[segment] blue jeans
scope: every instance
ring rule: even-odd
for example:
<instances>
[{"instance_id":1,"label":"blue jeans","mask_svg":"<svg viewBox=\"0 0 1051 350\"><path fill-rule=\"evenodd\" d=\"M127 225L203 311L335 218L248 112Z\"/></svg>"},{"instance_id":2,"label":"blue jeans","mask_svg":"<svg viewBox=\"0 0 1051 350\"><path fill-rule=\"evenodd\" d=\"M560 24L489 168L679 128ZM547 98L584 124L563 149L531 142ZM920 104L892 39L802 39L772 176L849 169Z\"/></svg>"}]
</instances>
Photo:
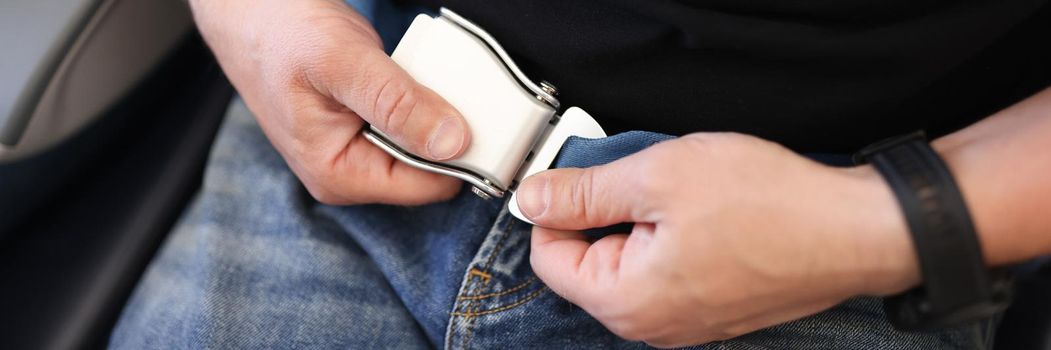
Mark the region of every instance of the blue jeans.
<instances>
[{"instance_id":1,"label":"blue jeans","mask_svg":"<svg viewBox=\"0 0 1051 350\"><path fill-rule=\"evenodd\" d=\"M146 272L111 335L110 346L118 349L180 348L643 348L646 344L625 341L610 333L588 314L551 292L532 272L528 260L530 226L509 216L501 200L484 201L465 190L451 201L418 207L371 205L337 207L315 203L273 148L239 99L232 104L211 155L202 188ZM856 298L816 315L701 348L974 348L990 340L992 322L935 333L902 333L891 329L876 298ZM576 150L588 149L590 157L576 157L569 151L560 158L561 165L581 165L572 158L613 160L658 139L628 135L604 141L577 141Z\"/></svg>"}]
</instances>

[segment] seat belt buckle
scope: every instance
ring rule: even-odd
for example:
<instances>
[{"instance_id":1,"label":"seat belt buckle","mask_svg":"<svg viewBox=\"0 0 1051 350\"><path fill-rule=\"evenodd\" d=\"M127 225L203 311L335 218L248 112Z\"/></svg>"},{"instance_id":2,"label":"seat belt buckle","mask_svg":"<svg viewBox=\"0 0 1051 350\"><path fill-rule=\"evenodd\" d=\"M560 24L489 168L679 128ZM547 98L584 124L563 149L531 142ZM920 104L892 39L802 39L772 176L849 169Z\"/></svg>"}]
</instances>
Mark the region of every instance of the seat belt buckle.
<instances>
[{"instance_id":1,"label":"seat belt buckle","mask_svg":"<svg viewBox=\"0 0 1051 350\"><path fill-rule=\"evenodd\" d=\"M416 17L392 54L391 58L418 82L439 94L464 116L471 133L471 145L458 159L440 162L431 161L410 152L371 125L363 130L364 137L397 159L417 168L461 179L473 185L473 192L483 198L501 198L513 191L523 178L549 168L566 140L571 136L598 138L607 136L600 125L581 108L571 107L559 116L560 105L555 87L547 82L534 83L521 71L495 39L476 25L443 7L438 18L422 14ZM509 204L514 215L524 220L513 197Z\"/></svg>"}]
</instances>

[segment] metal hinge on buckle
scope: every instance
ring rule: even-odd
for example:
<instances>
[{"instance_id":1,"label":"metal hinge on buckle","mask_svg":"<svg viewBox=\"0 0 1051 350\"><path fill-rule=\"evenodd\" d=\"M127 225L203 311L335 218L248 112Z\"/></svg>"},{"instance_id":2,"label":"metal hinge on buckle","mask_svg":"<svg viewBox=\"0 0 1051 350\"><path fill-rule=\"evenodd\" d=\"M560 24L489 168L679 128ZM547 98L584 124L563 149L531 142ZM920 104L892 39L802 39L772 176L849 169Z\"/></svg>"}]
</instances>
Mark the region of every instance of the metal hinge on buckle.
<instances>
[{"instance_id":1,"label":"metal hinge on buckle","mask_svg":"<svg viewBox=\"0 0 1051 350\"><path fill-rule=\"evenodd\" d=\"M413 22L392 55L392 59L420 83L436 92L461 112L471 130L471 144L461 157L447 162L434 162L411 153L371 126L362 132L367 139L399 160L421 169L459 178L473 185L475 193L484 198L502 198L524 178L548 168L569 135L596 139L606 136L600 125L581 108L571 107L560 116L556 114L560 106L554 86L545 82L537 84L527 78L498 43L485 31L446 8L441 8L441 16L434 18L421 14ZM513 197L509 203L510 211L517 217L524 220Z\"/></svg>"}]
</instances>

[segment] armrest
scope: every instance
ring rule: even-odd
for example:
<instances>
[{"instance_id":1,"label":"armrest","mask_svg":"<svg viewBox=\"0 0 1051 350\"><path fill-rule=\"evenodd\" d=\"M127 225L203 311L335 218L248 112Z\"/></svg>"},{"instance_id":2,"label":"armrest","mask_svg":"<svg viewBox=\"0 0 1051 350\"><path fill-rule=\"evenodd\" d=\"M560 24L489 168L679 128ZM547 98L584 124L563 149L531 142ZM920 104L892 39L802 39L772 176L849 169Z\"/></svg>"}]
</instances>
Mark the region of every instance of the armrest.
<instances>
[{"instance_id":1,"label":"armrest","mask_svg":"<svg viewBox=\"0 0 1051 350\"><path fill-rule=\"evenodd\" d=\"M192 27L192 18L185 3L177 0L6 0L0 3L0 47L4 54L0 56L0 164L31 156L59 143L89 124L124 95L159 63Z\"/></svg>"}]
</instances>

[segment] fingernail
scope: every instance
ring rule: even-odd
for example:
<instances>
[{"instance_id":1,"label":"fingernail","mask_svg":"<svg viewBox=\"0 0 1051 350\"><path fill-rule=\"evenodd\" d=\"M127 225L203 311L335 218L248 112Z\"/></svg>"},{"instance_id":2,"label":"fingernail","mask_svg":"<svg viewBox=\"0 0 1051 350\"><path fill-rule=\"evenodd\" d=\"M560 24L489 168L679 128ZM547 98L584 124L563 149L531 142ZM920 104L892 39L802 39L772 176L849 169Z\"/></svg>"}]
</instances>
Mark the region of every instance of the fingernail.
<instances>
[{"instance_id":1,"label":"fingernail","mask_svg":"<svg viewBox=\"0 0 1051 350\"><path fill-rule=\"evenodd\" d=\"M453 157L458 154L463 145L464 135L465 132L458 121L452 118L446 118L430 135L427 145L427 150L433 160L445 160Z\"/></svg>"},{"instance_id":2,"label":"fingernail","mask_svg":"<svg viewBox=\"0 0 1051 350\"><path fill-rule=\"evenodd\" d=\"M517 200L519 207L528 218L537 218L545 212L549 204L549 182L547 178L542 178L531 181L525 181L519 188L517 194Z\"/></svg>"}]
</instances>

